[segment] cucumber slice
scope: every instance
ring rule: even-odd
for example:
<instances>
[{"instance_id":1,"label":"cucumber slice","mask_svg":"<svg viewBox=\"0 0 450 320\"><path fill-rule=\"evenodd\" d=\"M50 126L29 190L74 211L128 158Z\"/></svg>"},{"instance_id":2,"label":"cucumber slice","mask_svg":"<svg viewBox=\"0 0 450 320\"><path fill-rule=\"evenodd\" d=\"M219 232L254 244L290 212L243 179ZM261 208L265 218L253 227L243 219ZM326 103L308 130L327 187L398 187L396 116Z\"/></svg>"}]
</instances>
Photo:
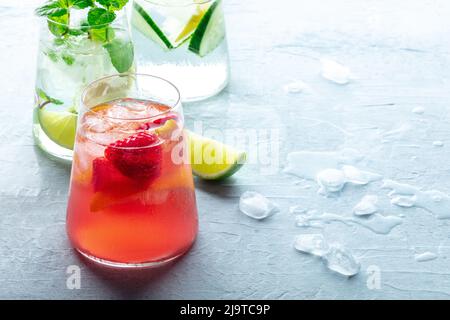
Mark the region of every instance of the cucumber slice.
<instances>
[{"instance_id":1,"label":"cucumber slice","mask_svg":"<svg viewBox=\"0 0 450 320\"><path fill-rule=\"evenodd\" d=\"M133 4L132 23L136 28L138 30L145 36L151 39L166 49L172 49L173 47L171 43L167 37L143 8L135 2Z\"/></svg>"},{"instance_id":2,"label":"cucumber slice","mask_svg":"<svg viewBox=\"0 0 450 320\"><path fill-rule=\"evenodd\" d=\"M225 26L224 17L221 0L218 0L213 3L203 17L194 33L193 34L189 46L189 50L203 57L210 53L220 45L225 36Z\"/></svg>"}]
</instances>

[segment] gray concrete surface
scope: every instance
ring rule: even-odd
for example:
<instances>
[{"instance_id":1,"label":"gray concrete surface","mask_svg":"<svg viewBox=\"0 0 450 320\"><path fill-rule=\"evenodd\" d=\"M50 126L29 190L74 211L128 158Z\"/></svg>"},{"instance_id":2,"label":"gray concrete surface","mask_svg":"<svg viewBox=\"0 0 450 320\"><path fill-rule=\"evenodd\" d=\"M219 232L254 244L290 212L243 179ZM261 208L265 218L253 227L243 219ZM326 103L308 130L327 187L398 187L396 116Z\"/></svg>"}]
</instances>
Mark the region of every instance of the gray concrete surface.
<instances>
[{"instance_id":1,"label":"gray concrete surface","mask_svg":"<svg viewBox=\"0 0 450 320\"><path fill-rule=\"evenodd\" d=\"M348 299L409 298L448 299L450 295L450 220L438 220L432 213L419 208L402 209L391 205L379 182L363 187L346 187L340 196L327 198L317 194L317 185L282 173L288 152L295 150L316 150L329 151L347 147L358 149L365 156L363 166L388 178L425 188L450 193L450 52L449 23L450 5L449 1L335 1L331 0L313 1L286 0L281 2L254 0L243 1L227 0L225 7L233 77L229 87L217 97L200 103L185 105L185 112L190 126L201 120L205 129L278 129L280 145L279 156L271 154L279 163L274 172L266 172L261 164L248 164L232 179L215 184L196 181L200 223L199 238L188 255L164 270L124 273L87 264L72 251L65 235L65 214L69 177L69 167L50 160L34 147L31 130L37 30L32 10L37 1L29 0L19 1L1 0L0 9L0 298L64 298L208 299L219 298L242 299ZM404 215L404 222L387 235L379 235L359 226L331 223L318 230L296 227L294 217L288 213L289 206L297 204L312 209L351 216L351 209L365 193L378 193L383 213ZM293 251L292 244L295 234L314 231L324 233L330 240L339 242L352 249L362 265L360 274L350 279L331 273L318 259ZM238 212L238 197L246 190L259 191L278 203L282 209L280 213L264 221L254 221ZM320 58L333 58L352 69L353 79L346 87L333 84L320 77ZM81 267L81 290L70 290L66 288L67 268L70 264ZM282 88L294 80L302 80L311 87L312 93L286 94ZM380 271L380 288L371 291L366 270L373 265ZM426 262L416 262L414 253L433 251L439 258ZM385 133L398 128L406 129L384 141ZM425 109L423 116L410 111L419 106ZM435 140L443 141L444 147L433 146Z\"/></svg>"}]
</instances>

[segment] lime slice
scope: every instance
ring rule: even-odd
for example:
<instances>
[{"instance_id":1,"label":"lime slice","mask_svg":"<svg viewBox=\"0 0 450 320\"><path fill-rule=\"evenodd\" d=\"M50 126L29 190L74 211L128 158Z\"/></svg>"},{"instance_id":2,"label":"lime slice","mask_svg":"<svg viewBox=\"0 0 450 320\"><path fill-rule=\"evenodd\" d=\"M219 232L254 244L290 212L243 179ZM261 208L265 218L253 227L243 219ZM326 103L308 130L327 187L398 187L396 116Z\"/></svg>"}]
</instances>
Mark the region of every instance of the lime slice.
<instances>
[{"instance_id":1,"label":"lime slice","mask_svg":"<svg viewBox=\"0 0 450 320\"><path fill-rule=\"evenodd\" d=\"M46 135L53 141L59 145L68 149L73 149L75 138L76 129L77 123L77 116L76 114L64 111L64 112L49 111L41 108L38 112L39 121L42 128Z\"/></svg>"},{"instance_id":2,"label":"lime slice","mask_svg":"<svg viewBox=\"0 0 450 320\"><path fill-rule=\"evenodd\" d=\"M146 37L156 42L164 48L167 49L172 49L178 47L191 37L209 8L209 4L207 5L200 3L194 7L190 8L184 8L171 7L169 2L166 4L170 5L164 8L164 12L159 12L159 15L165 16L165 21L160 27L144 8L135 2L134 1L132 19L132 24Z\"/></svg>"},{"instance_id":3,"label":"lime slice","mask_svg":"<svg viewBox=\"0 0 450 320\"><path fill-rule=\"evenodd\" d=\"M167 37L161 29L157 25L147 12L138 4L134 1L133 6L132 19L132 23L136 28L138 30L144 35L154 41L160 45L164 48L172 50L173 46Z\"/></svg>"},{"instance_id":4,"label":"lime slice","mask_svg":"<svg viewBox=\"0 0 450 320\"><path fill-rule=\"evenodd\" d=\"M231 147L214 140L203 137L189 131L189 140L191 164L194 175L207 180L214 180L223 179L229 177L238 171L246 161L246 152L241 152Z\"/></svg>"},{"instance_id":5,"label":"lime slice","mask_svg":"<svg viewBox=\"0 0 450 320\"><path fill-rule=\"evenodd\" d=\"M207 55L219 46L225 36L225 26L223 10L221 4L221 0L218 0L212 4L201 20L191 39L188 49L202 57Z\"/></svg>"},{"instance_id":6,"label":"lime slice","mask_svg":"<svg viewBox=\"0 0 450 320\"><path fill-rule=\"evenodd\" d=\"M207 9L203 6L197 6L197 10L196 11L191 17L187 23L184 28L175 40L176 46L178 46L188 39L191 36L198 26L203 17L207 11Z\"/></svg>"}]
</instances>

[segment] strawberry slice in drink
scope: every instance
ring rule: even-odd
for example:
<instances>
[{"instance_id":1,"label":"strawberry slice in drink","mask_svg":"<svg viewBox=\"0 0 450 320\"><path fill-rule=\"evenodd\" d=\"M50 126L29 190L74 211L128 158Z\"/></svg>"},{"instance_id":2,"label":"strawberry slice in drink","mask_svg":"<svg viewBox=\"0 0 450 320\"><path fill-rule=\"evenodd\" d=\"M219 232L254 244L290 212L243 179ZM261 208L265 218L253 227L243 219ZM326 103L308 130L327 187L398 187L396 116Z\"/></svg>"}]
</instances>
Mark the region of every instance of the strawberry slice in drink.
<instances>
[{"instance_id":1,"label":"strawberry slice in drink","mask_svg":"<svg viewBox=\"0 0 450 320\"><path fill-rule=\"evenodd\" d=\"M111 161L103 157L94 159L93 164L93 171L92 180L95 193L96 192L100 192L107 193L113 195L117 195L135 192L139 190L139 184L135 181L125 176L113 165Z\"/></svg>"},{"instance_id":2,"label":"strawberry slice in drink","mask_svg":"<svg viewBox=\"0 0 450 320\"><path fill-rule=\"evenodd\" d=\"M160 143L160 140L156 134L144 132L141 132L125 139L114 142L105 149L105 157L125 176L137 181L147 186L149 183L160 175L162 156L162 147Z\"/></svg>"},{"instance_id":3,"label":"strawberry slice in drink","mask_svg":"<svg viewBox=\"0 0 450 320\"><path fill-rule=\"evenodd\" d=\"M141 192L147 188L150 183L160 175L162 156L162 146L158 144L160 140L156 134L142 132L124 139L114 142L105 149L105 157L96 158L93 162L93 176L92 180L95 194L91 202L91 211L98 211L106 207L120 202L133 194Z\"/></svg>"}]
</instances>

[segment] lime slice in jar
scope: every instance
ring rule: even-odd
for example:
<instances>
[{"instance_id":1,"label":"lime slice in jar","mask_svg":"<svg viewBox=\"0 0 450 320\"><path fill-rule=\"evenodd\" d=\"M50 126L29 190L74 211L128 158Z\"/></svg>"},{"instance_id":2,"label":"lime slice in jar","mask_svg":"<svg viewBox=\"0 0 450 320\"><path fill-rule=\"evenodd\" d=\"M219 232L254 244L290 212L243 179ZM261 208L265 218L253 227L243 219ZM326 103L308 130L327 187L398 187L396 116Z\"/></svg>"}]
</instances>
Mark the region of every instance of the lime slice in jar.
<instances>
[{"instance_id":1,"label":"lime slice in jar","mask_svg":"<svg viewBox=\"0 0 450 320\"><path fill-rule=\"evenodd\" d=\"M178 47L190 39L199 26L203 18L211 6L209 3L204 3L201 1L194 1L191 6L177 6L171 1L166 1L161 8L155 8L155 12L146 11L142 6L135 2L133 6L132 23L136 29L140 31L143 35L157 43L165 49L173 49ZM156 17L160 17L163 22L158 26Z\"/></svg>"},{"instance_id":2,"label":"lime slice in jar","mask_svg":"<svg viewBox=\"0 0 450 320\"><path fill-rule=\"evenodd\" d=\"M47 110L45 109L38 109L38 114L39 120L41 127L45 133L52 141L61 146L68 149L73 149L77 124L77 114L65 111L60 112Z\"/></svg>"},{"instance_id":3,"label":"lime slice in jar","mask_svg":"<svg viewBox=\"0 0 450 320\"><path fill-rule=\"evenodd\" d=\"M175 40L176 47L177 46L178 46L191 37L191 36L197 28L204 15L205 15L207 11L207 7L198 5L196 8L196 11L191 17L183 29L180 33Z\"/></svg>"},{"instance_id":4,"label":"lime slice in jar","mask_svg":"<svg viewBox=\"0 0 450 320\"><path fill-rule=\"evenodd\" d=\"M197 28L193 34L189 44L189 50L203 57L205 56L217 48L223 40L225 36L225 26L223 10L221 4L221 0L218 0L212 4L202 18Z\"/></svg>"}]
</instances>

